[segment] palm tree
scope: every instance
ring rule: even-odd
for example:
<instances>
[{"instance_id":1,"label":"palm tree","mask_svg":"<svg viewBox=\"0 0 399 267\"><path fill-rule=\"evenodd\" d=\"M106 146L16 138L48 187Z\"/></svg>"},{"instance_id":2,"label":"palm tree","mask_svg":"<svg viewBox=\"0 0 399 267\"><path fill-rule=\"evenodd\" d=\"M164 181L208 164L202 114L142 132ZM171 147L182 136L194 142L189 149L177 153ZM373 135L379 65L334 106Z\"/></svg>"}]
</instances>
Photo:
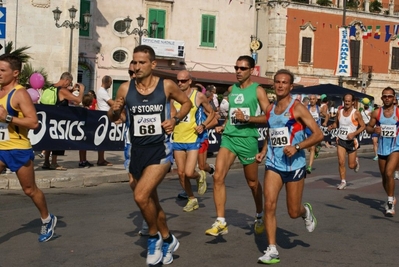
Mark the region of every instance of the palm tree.
<instances>
[{"instance_id":1,"label":"palm tree","mask_svg":"<svg viewBox=\"0 0 399 267\"><path fill-rule=\"evenodd\" d=\"M31 47L27 46L24 46L20 48L13 50L13 42L11 41L9 42L7 42L7 43L4 50L5 52L5 54L9 54L14 55L20 57L23 63L27 63L31 57L30 55L26 53L26 49L27 50Z\"/></svg>"}]
</instances>

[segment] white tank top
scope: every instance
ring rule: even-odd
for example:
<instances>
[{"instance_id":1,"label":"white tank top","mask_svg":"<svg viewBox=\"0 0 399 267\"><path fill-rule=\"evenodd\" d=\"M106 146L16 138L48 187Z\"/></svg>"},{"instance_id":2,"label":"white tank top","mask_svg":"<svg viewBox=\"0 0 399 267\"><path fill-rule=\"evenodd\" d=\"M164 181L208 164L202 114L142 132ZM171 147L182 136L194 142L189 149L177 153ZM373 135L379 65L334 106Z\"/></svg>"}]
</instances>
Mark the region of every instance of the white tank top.
<instances>
[{"instance_id":1,"label":"white tank top","mask_svg":"<svg viewBox=\"0 0 399 267\"><path fill-rule=\"evenodd\" d=\"M356 109L353 108L353 109L348 117L345 117L343 114L343 109L339 110L340 114L339 121L339 125L338 138L342 139L343 140L348 140L347 135L356 131L358 127L358 122L355 120L354 115L355 111L356 113Z\"/></svg>"}]
</instances>

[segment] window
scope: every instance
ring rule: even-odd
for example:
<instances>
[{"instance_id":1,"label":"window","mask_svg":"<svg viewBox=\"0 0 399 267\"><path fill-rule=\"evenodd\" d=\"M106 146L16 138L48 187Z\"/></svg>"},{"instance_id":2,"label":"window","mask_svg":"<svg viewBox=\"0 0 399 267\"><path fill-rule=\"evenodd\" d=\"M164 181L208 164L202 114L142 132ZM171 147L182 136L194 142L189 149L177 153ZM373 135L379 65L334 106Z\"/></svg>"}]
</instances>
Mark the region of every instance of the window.
<instances>
[{"instance_id":1,"label":"window","mask_svg":"<svg viewBox=\"0 0 399 267\"><path fill-rule=\"evenodd\" d=\"M215 25L216 17L212 15L202 15L202 19L201 40L201 46L208 47L215 47Z\"/></svg>"},{"instance_id":2,"label":"window","mask_svg":"<svg viewBox=\"0 0 399 267\"><path fill-rule=\"evenodd\" d=\"M79 21L81 26L83 27L85 26L85 22L83 14L88 13L90 13L90 11L91 4L90 0L81 0L80 5L80 16ZM90 23L88 27L86 30L82 29L79 29L79 34L80 36L89 37L90 35ZM92 22L92 21L93 20L89 21Z\"/></svg>"},{"instance_id":3,"label":"window","mask_svg":"<svg viewBox=\"0 0 399 267\"><path fill-rule=\"evenodd\" d=\"M119 33L125 33L126 31L126 26L124 20L119 20L115 22L114 25L114 30Z\"/></svg>"},{"instance_id":4,"label":"window","mask_svg":"<svg viewBox=\"0 0 399 267\"><path fill-rule=\"evenodd\" d=\"M117 63L122 63L126 61L128 57L127 53L125 51L121 50L116 50L113 54L112 56L114 61L119 62Z\"/></svg>"},{"instance_id":5,"label":"window","mask_svg":"<svg viewBox=\"0 0 399 267\"><path fill-rule=\"evenodd\" d=\"M393 47L392 50L391 67L392 70L399 70L399 48L397 47Z\"/></svg>"},{"instance_id":6,"label":"window","mask_svg":"<svg viewBox=\"0 0 399 267\"><path fill-rule=\"evenodd\" d=\"M148 37L163 39L165 38L165 28L166 12L165 10L155 9L150 9L147 24L148 30L150 34L150 36ZM151 24L154 20L155 19L158 23L157 30L154 32L152 32Z\"/></svg>"},{"instance_id":7,"label":"window","mask_svg":"<svg viewBox=\"0 0 399 267\"><path fill-rule=\"evenodd\" d=\"M350 48L351 64L351 68L352 76L350 77L355 77L356 79L359 75L360 59L360 40L350 40Z\"/></svg>"},{"instance_id":8,"label":"window","mask_svg":"<svg viewBox=\"0 0 399 267\"><path fill-rule=\"evenodd\" d=\"M311 58L312 42L312 38L306 37L302 37L302 45L301 58L301 62L311 63Z\"/></svg>"}]
</instances>

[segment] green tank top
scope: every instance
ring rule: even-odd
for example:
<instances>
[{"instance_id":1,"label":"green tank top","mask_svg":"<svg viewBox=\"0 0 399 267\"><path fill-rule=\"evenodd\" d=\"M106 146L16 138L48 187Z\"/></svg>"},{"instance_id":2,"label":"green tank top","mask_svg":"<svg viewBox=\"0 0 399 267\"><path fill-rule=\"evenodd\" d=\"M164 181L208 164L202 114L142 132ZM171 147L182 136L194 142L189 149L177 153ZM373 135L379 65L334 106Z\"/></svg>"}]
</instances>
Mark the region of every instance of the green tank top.
<instances>
[{"instance_id":1,"label":"green tank top","mask_svg":"<svg viewBox=\"0 0 399 267\"><path fill-rule=\"evenodd\" d=\"M229 114L228 121L224 130L223 134L230 136L245 137L259 137L258 129L256 125L252 123L245 123L236 121L234 112L238 107L245 114L243 115L255 116L260 114L260 109L259 105L256 91L259 84L253 82L251 85L243 89L239 88L239 84L234 84L228 98L229 100Z\"/></svg>"}]
</instances>

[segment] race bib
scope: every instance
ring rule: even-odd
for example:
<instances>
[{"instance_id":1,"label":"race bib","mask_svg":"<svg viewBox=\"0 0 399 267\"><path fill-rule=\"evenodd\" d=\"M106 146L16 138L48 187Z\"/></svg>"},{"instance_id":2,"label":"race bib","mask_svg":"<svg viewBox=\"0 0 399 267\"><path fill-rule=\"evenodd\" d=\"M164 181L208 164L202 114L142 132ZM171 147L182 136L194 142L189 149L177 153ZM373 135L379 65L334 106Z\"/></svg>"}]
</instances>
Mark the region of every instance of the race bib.
<instances>
[{"instance_id":1,"label":"race bib","mask_svg":"<svg viewBox=\"0 0 399 267\"><path fill-rule=\"evenodd\" d=\"M271 146L274 147L283 147L289 145L290 145L290 137L289 132L287 127L283 127L281 128L270 128L269 131Z\"/></svg>"},{"instance_id":2,"label":"race bib","mask_svg":"<svg viewBox=\"0 0 399 267\"><path fill-rule=\"evenodd\" d=\"M246 122L241 122L236 119L235 110L236 112L237 108L231 108L229 112L229 117L231 126L232 125L243 125L248 123ZM251 116L250 115L250 108L241 108L239 109L243 112L244 116L247 115Z\"/></svg>"},{"instance_id":3,"label":"race bib","mask_svg":"<svg viewBox=\"0 0 399 267\"><path fill-rule=\"evenodd\" d=\"M381 127L381 136L384 137L392 138L396 137L396 125L383 125L383 124L379 127Z\"/></svg>"},{"instance_id":4,"label":"race bib","mask_svg":"<svg viewBox=\"0 0 399 267\"><path fill-rule=\"evenodd\" d=\"M186 115L180 122L181 123L189 123L190 121L190 116L189 115L190 113ZM180 111L178 109L176 113Z\"/></svg>"},{"instance_id":5,"label":"race bib","mask_svg":"<svg viewBox=\"0 0 399 267\"><path fill-rule=\"evenodd\" d=\"M162 132L161 119L160 114L152 114L148 115L135 115L133 119L134 121L134 136L140 137L145 136L158 135L162 134Z\"/></svg>"},{"instance_id":6,"label":"race bib","mask_svg":"<svg viewBox=\"0 0 399 267\"><path fill-rule=\"evenodd\" d=\"M341 126L339 129L339 135L343 136L347 136L349 133L349 126Z\"/></svg>"},{"instance_id":7,"label":"race bib","mask_svg":"<svg viewBox=\"0 0 399 267\"><path fill-rule=\"evenodd\" d=\"M2 141L6 141L10 140L8 128L8 123L5 123L1 122L0 125L0 142Z\"/></svg>"}]
</instances>

